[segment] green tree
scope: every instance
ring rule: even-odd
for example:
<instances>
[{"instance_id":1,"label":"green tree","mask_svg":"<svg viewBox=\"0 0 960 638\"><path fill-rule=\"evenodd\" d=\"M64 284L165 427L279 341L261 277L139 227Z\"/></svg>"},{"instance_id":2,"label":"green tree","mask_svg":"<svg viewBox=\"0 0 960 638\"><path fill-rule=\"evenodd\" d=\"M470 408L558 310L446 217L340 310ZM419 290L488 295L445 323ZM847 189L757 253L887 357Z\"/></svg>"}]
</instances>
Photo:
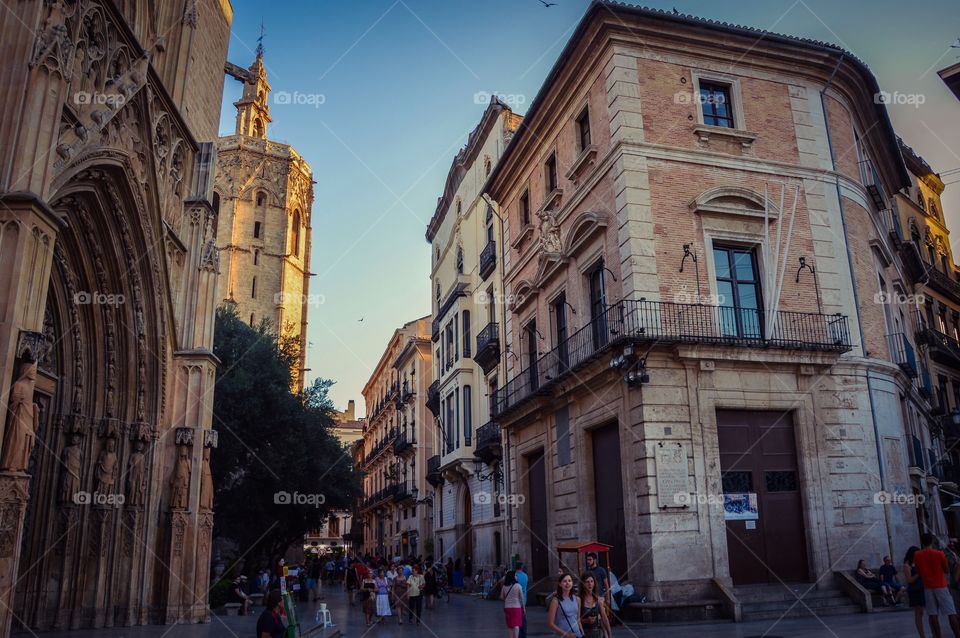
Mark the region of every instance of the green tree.
<instances>
[{"instance_id":1,"label":"green tree","mask_svg":"<svg viewBox=\"0 0 960 638\"><path fill-rule=\"evenodd\" d=\"M354 469L351 459L331 432L333 407L326 393L332 382L318 379L300 396L290 393L291 363L297 359L285 341L276 337L265 323L255 329L245 324L232 309L222 309L217 312L214 353L221 360L214 395L214 426L220 432L218 449L212 454L211 466L215 487L215 536L233 540L244 558L271 558L284 552L289 545L302 539L304 533L322 524L332 510L349 509L360 490L359 475Z\"/></svg>"}]
</instances>

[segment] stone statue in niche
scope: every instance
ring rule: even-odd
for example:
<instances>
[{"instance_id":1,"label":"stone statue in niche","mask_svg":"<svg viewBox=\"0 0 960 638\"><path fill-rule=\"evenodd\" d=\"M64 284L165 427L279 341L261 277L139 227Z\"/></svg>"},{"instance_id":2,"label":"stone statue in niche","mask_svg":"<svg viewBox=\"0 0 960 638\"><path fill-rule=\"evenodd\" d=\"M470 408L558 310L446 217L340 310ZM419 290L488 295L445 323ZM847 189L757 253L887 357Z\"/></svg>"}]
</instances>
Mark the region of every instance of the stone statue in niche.
<instances>
[{"instance_id":1,"label":"stone statue in niche","mask_svg":"<svg viewBox=\"0 0 960 638\"><path fill-rule=\"evenodd\" d=\"M177 447L178 453L170 483L171 491L171 498L170 502L171 508L180 509L186 509L189 504L189 488L191 472L190 457L189 459L190 447L182 445Z\"/></svg>"},{"instance_id":2,"label":"stone statue in niche","mask_svg":"<svg viewBox=\"0 0 960 638\"><path fill-rule=\"evenodd\" d=\"M200 508L203 510L213 510L213 498L214 488L210 463L211 447L204 447L203 452L203 458L201 470L201 479Z\"/></svg>"},{"instance_id":3,"label":"stone statue in niche","mask_svg":"<svg viewBox=\"0 0 960 638\"><path fill-rule=\"evenodd\" d=\"M37 367L35 362L24 362L20 368L20 377L12 386L8 406L8 416L0 461L0 470L22 472L27 469L30 457L36 438L36 434L39 424L39 406L33 402L34 388L37 376Z\"/></svg>"},{"instance_id":4,"label":"stone statue in niche","mask_svg":"<svg viewBox=\"0 0 960 638\"><path fill-rule=\"evenodd\" d=\"M71 435L70 445L64 449L62 460L63 472L59 502L71 504L75 502L75 496L79 490L80 479L82 460L82 454L80 446L80 435L75 433Z\"/></svg>"},{"instance_id":5,"label":"stone statue in niche","mask_svg":"<svg viewBox=\"0 0 960 638\"><path fill-rule=\"evenodd\" d=\"M134 444L134 449L129 459L127 475L128 477L128 488L126 498L126 503L135 506L140 506L144 505L145 499L145 454L144 455L145 442L137 440Z\"/></svg>"},{"instance_id":6,"label":"stone statue in niche","mask_svg":"<svg viewBox=\"0 0 960 638\"><path fill-rule=\"evenodd\" d=\"M115 476L117 463L116 446L116 441L112 438L108 438L106 442L106 447L103 449L98 457L96 467L96 485L95 492L101 495L110 495L114 493Z\"/></svg>"}]
</instances>

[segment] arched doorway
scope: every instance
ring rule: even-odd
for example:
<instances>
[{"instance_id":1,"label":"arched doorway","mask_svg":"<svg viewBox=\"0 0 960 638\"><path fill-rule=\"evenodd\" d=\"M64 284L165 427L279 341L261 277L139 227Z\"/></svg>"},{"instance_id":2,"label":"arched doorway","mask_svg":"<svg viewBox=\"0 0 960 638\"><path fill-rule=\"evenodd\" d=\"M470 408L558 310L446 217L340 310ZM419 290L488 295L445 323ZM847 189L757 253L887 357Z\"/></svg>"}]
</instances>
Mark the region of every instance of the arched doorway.
<instances>
[{"instance_id":1,"label":"arched doorway","mask_svg":"<svg viewBox=\"0 0 960 638\"><path fill-rule=\"evenodd\" d=\"M460 515L457 526L456 554L455 559L460 559L465 560L468 556L472 561L474 544L473 539L472 512L473 498L468 484L464 481L462 485L460 507Z\"/></svg>"}]
</instances>

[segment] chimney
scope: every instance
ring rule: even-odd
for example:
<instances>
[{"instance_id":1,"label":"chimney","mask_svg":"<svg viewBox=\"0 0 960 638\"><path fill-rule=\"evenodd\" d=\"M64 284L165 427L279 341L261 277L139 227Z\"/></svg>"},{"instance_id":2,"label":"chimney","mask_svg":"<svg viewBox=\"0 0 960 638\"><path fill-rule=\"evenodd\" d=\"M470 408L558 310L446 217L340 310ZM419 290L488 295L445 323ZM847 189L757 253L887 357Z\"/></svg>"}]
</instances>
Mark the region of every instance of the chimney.
<instances>
[{"instance_id":1,"label":"chimney","mask_svg":"<svg viewBox=\"0 0 960 638\"><path fill-rule=\"evenodd\" d=\"M347 420L352 421L356 420L355 415L355 400L349 400L348 405L346 412Z\"/></svg>"}]
</instances>

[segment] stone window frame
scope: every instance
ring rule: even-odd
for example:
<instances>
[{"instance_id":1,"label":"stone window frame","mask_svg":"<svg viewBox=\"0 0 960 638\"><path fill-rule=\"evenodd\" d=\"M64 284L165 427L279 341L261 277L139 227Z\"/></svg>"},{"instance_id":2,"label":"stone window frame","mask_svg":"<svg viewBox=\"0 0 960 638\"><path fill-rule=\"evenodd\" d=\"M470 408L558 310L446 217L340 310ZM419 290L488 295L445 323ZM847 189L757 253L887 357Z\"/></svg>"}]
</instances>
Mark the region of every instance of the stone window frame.
<instances>
[{"instance_id":1,"label":"stone window frame","mask_svg":"<svg viewBox=\"0 0 960 638\"><path fill-rule=\"evenodd\" d=\"M691 81L693 92L693 100L696 106L698 124L702 126L708 126L712 129L721 127L715 127L705 123L702 105L700 99L700 86L701 80L711 83L725 85L729 87L731 106L733 113L734 128L727 130L734 131L748 131L744 112L740 77L729 74L701 69L691 69Z\"/></svg>"},{"instance_id":2,"label":"stone window frame","mask_svg":"<svg viewBox=\"0 0 960 638\"><path fill-rule=\"evenodd\" d=\"M733 230L734 229L705 229L703 234L706 263L706 270L711 300L719 301L716 270L713 253L715 244L719 244L734 247L749 248L755 252L756 258L756 265L761 297L764 303L760 310L766 310L765 306L770 292L766 289L767 279L767 256L764 251L763 244L763 238L753 233Z\"/></svg>"}]
</instances>

